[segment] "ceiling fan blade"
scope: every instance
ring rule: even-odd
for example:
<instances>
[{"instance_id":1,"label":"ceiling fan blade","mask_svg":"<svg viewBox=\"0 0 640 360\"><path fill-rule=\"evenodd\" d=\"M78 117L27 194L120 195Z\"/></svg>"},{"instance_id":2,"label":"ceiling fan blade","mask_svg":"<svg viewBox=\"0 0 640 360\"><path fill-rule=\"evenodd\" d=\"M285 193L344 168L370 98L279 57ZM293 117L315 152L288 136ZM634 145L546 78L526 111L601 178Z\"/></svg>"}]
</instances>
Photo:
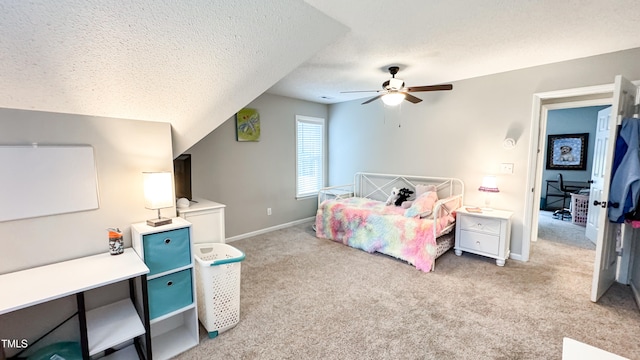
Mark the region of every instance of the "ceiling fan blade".
<instances>
[{"instance_id":1,"label":"ceiling fan blade","mask_svg":"<svg viewBox=\"0 0 640 360\"><path fill-rule=\"evenodd\" d=\"M362 91L342 91L339 93L353 93L370 92L380 92L383 90L364 90Z\"/></svg>"},{"instance_id":2,"label":"ceiling fan blade","mask_svg":"<svg viewBox=\"0 0 640 360\"><path fill-rule=\"evenodd\" d=\"M406 100L414 104L418 103L422 101L422 99L416 97L410 94L406 93L405 94L405 100Z\"/></svg>"},{"instance_id":3,"label":"ceiling fan blade","mask_svg":"<svg viewBox=\"0 0 640 360\"><path fill-rule=\"evenodd\" d=\"M385 94L381 94L381 95L376 96L362 103L362 105L364 105L372 102L373 101L374 101L382 97Z\"/></svg>"},{"instance_id":4,"label":"ceiling fan blade","mask_svg":"<svg viewBox=\"0 0 640 360\"><path fill-rule=\"evenodd\" d=\"M408 87L403 90L405 92L414 92L433 91L452 90L452 84L442 84L442 85L420 86L412 87Z\"/></svg>"}]
</instances>

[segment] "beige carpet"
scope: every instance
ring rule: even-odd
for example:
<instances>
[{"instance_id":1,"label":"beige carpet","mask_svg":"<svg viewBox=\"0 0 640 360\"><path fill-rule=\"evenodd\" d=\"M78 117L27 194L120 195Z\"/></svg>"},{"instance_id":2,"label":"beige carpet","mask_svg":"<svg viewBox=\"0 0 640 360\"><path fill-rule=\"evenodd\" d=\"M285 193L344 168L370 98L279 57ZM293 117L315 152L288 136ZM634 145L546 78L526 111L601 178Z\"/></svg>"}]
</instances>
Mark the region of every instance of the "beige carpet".
<instances>
[{"instance_id":1,"label":"beige carpet","mask_svg":"<svg viewBox=\"0 0 640 360\"><path fill-rule=\"evenodd\" d=\"M633 359L640 359L640 314L628 286L615 284L597 305L589 301L594 251L554 241L540 240L534 243L530 262L508 260L505 267L498 267L493 260L465 253L459 258L451 250L438 259L435 273L424 273L405 263L382 255L373 255L327 240L315 238L310 223L230 243L248 255L242 264L241 314L238 326L210 340L202 326L200 345L180 355L177 359L561 359L562 339L566 336Z\"/></svg>"},{"instance_id":2,"label":"beige carpet","mask_svg":"<svg viewBox=\"0 0 640 360\"><path fill-rule=\"evenodd\" d=\"M595 244L588 239L585 235L586 228L577 224L573 224L570 219L563 220L553 217L553 212L549 211L540 211L538 221L538 238L558 243L586 249L595 250Z\"/></svg>"}]
</instances>

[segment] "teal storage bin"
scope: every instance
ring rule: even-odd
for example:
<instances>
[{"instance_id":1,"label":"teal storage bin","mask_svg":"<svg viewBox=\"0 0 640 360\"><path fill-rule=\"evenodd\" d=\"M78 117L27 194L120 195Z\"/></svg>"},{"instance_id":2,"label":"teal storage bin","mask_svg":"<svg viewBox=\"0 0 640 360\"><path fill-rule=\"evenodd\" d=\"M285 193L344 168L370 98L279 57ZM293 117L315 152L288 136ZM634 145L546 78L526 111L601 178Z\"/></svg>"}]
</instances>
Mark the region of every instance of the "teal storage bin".
<instances>
[{"instance_id":1,"label":"teal storage bin","mask_svg":"<svg viewBox=\"0 0 640 360\"><path fill-rule=\"evenodd\" d=\"M146 235L144 235L144 260L146 264L150 269L149 276L190 264L192 259L191 254L189 232L189 227L179 229Z\"/></svg>"},{"instance_id":2,"label":"teal storage bin","mask_svg":"<svg viewBox=\"0 0 640 360\"><path fill-rule=\"evenodd\" d=\"M192 274L191 269L186 269L181 271L162 276L148 281L148 287L149 309L150 319L154 319L189 305L193 303L192 278Z\"/></svg>"},{"instance_id":3,"label":"teal storage bin","mask_svg":"<svg viewBox=\"0 0 640 360\"><path fill-rule=\"evenodd\" d=\"M81 345L77 342L58 342L44 347L35 352L26 359L29 360L49 360L54 359L77 360L82 360Z\"/></svg>"}]
</instances>

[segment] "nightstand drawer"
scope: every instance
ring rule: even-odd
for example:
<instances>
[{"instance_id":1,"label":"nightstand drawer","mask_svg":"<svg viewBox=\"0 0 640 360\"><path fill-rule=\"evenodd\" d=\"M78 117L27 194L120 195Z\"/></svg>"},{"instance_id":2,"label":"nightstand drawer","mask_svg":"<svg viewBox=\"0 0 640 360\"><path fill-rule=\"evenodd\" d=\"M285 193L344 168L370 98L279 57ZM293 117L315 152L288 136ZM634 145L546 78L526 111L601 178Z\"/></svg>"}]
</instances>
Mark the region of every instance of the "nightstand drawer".
<instances>
[{"instance_id":1,"label":"nightstand drawer","mask_svg":"<svg viewBox=\"0 0 640 360\"><path fill-rule=\"evenodd\" d=\"M499 250L499 244L500 238L497 236L479 233L471 232L465 230L461 230L460 233L459 246L465 250L475 251L495 255L497 255Z\"/></svg>"},{"instance_id":2,"label":"nightstand drawer","mask_svg":"<svg viewBox=\"0 0 640 360\"><path fill-rule=\"evenodd\" d=\"M192 276L191 269L186 269L181 271L150 280L148 282L149 309L150 319L153 319L189 305L193 303L192 280Z\"/></svg>"},{"instance_id":3,"label":"nightstand drawer","mask_svg":"<svg viewBox=\"0 0 640 360\"><path fill-rule=\"evenodd\" d=\"M150 271L148 275L152 275L191 264L191 254L189 232L189 228L182 228L173 230L145 235L143 242L144 260Z\"/></svg>"},{"instance_id":4,"label":"nightstand drawer","mask_svg":"<svg viewBox=\"0 0 640 360\"><path fill-rule=\"evenodd\" d=\"M462 230L468 230L472 231L481 232L487 234L499 235L500 233L501 222L497 219L484 218L471 216L464 216L460 221L460 225Z\"/></svg>"}]
</instances>

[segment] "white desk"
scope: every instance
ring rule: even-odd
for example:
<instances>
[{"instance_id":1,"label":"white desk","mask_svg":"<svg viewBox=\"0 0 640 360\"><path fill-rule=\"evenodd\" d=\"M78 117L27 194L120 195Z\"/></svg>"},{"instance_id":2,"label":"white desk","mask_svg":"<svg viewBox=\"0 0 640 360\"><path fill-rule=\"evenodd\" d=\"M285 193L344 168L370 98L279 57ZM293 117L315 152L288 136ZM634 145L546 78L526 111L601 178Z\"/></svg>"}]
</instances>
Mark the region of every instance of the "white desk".
<instances>
[{"instance_id":1,"label":"white desk","mask_svg":"<svg viewBox=\"0 0 640 360\"><path fill-rule=\"evenodd\" d=\"M562 359L565 360L630 360L628 359L606 351L581 342L565 337L563 340L563 348Z\"/></svg>"},{"instance_id":2,"label":"white desk","mask_svg":"<svg viewBox=\"0 0 640 360\"><path fill-rule=\"evenodd\" d=\"M146 275L150 270L131 248L127 248L123 254L113 256L107 252L100 254L6 274L0 276L0 288L4 294L0 298L0 315L71 295L76 295L77 300L83 356L86 360L91 356L123 342L144 335L149 337L149 321L147 304ZM130 299L125 299L87 312L84 303L84 295L85 291L120 282L128 279L130 283ZM135 277L141 277L141 283L143 300L142 321L134 305L134 282ZM146 350L146 358L150 358L150 346Z\"/></svg>"}]
</instances>

